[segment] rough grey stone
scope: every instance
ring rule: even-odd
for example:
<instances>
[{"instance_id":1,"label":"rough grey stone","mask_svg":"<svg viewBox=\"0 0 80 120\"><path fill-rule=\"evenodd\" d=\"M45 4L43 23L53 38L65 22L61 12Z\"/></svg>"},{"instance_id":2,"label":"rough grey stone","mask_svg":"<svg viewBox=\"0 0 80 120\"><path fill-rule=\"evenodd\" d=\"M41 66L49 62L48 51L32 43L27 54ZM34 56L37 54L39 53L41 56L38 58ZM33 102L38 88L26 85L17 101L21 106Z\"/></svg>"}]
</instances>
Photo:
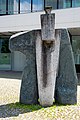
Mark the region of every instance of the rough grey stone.
<instances>
[{"instance_id":1,"label":"rough grey stone","mask_svg":"<svg viewBox=\"0 0 80 120\"><path fill-rule=\"evenodd\" d=\"M22 77L22 81L20 93L20 102L26 104L34 104L38 103L38 92L39 90L39 94L40 104L44 106L49 106L53 104L54 94L54 89L55 91L55 101L61 104L75 104L77 101L77 78L73 56L72 50L68 33L66 29L61 29L61 42L60 40L60 36L57 29L56 31L54 28L54 22L52 18L50 19L51 16L52 17L51 13L50 16L47 15L46 19L46 24L43 15L42 18L43 22L42 23L42 30L37 30L26 33L27 32L24 33L15 35L10 38L10 49L13 51L19 51L26 55L26 64L23 73ZM49 24L47 27L48 20L47 22L47 16L48 18L49 16ZM60 47L60 56L59 53L59 45ZM49 41L50 40L49 44L45 41ZM37 64L37 71L36 68L36 62ZM55 87L55 81L56 83L56 90ZM56 82L56 78L57 76L57 80ZM38 78L38 82L37 84L37 80ZM55 42L53 40L54 38Z\"/></svg>"},{"instance_id":2,"label":"rough grey stone","mask_svg":"<svg viewBox=\"0 0 80 120\"><path fill-rule=\"evenodd\" d=\"M48 41L55 41L55 14L44 14L42 15L41 16L41 30L42 40L50 42Z\"/></svg>"},{"instance_id":3,"label":"rough grey stone","mask_svg":"<svg viewBox=\"0 0 80 120\"><path fill-rule=\"evenodd\" d=\"M41 15L41 32L37 33L36 46L36 54L37 70L38 86L39 97L40 103L43 106L49 106L53 105L54 95L56 79L58 67L59 59L59 54L60 42L60 38L58 30L57 29L55 33L55 14L47 13L51 10L49 8L49 11L45 14Z\"/></svg>"},{"instance_id":4,"label":"rough grey stone","mask_svg":"<svg viewBox=\"0 0 80 120\"><path fill-rule=\"evenodd\" d=\"M14 35L10 38L10 47L11 51L19 51L26 55L26 64L24 70L23 69L22 80L20 94L20 103L29 104L36 104L38 101L38 95L37 84L36 63L35 46L35 42L36 36L35 38L36 31L31 31L31 32Z\"/></svg>"},{"instance_id":5,"label":"rough grey stone","mask_svg":"<svg viewBox=\"0 0 80 120\"><path fill-rule=\"evenodd\" d=\"M40 104L43 106L49 106L53 105L54 96L55 86L56 78L58 70L59 56L60 41L60 37L59 32L60 31L56 30L55 42L49 43L51 44L46 44L45 42L41 40L41 34L40 30L37 34L36 45L36 55L37 71L38 87L39 96Z\"/></svg>"},{"instance_id":6,"label":"rough grey stone","mask_svg":"<svg viewBox=\"0 0 80 120\"><path fill-rule=\"evenodd\" d=\"M67 31L66 29L62 29L61 32L61 36L60 51L59 66L58 75L56 85L55 99L56 101L57 102L61 104L73 104L77 103L77 76L76 74L74 61L73 57L72 48L70 42L69 36Z\"/></svg>"}]
</instances>

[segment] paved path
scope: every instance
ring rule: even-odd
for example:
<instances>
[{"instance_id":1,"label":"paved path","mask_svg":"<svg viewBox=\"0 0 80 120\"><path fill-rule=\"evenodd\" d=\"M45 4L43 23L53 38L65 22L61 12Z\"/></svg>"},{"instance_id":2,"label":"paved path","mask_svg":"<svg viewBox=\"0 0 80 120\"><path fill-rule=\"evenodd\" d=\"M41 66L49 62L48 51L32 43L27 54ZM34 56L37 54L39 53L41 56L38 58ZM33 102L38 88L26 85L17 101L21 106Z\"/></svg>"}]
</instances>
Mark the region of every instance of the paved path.
<instances>
[{"instance_id":1,"label":"paved path","mask_svg":"<svg viewBox=\"0 0 80 120\"><path fill-rule=\"evenodd\" d=\"M0 72L0 120L80 120L80 86L78 86L78 105L76 106L68 107L66 108L65 106L61 108L59 108L59 111L57 107L55 110L55 111L50 107L51 108L46 108L42 110L37 110L36 108L36 110L32 112L28 111L24 111L24 110L19 108L11 107L9 106L13 105L15 106L17 101L18 102L19 102L19 98L21 82L21 72L1 71ZM55 119L54 117L55 115Z\"/></svg>"}]
</instances>

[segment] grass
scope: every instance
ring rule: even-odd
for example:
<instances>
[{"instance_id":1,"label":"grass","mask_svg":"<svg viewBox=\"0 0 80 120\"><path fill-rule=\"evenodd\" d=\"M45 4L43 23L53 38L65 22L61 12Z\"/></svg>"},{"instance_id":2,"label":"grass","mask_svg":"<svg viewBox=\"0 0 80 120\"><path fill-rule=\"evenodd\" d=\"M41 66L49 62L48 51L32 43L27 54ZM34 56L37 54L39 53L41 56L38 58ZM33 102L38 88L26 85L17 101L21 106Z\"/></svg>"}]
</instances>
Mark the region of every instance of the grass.
<instances>
[{"instance_id":1,"label":"grass","mask_svg":"<svg viewBox=\"0 0 80 120\"><path fill-rule=\"evenodd\" d=\"M54 104L53 106L49 107L43 107L39 105L27 105L21 104L17 102L18 103L14 103L13 105L13 103L9 105L10 108L19 109L23 110L25 112L25 116L29 113L27 112L31 113L33 113L29 115L33 117L32 118L31 120L39 120L41 117L41 120L79 120L80 118L80 105L79 104L77 105L78 104L74 105L64 105Z\"/></svg>"},{"instance_id":2,"label":"grass","mask_svg":"<svg viewBox=\"0 0 80 120\"><path fill-rule=\"evenodd\" d=\"M18 102L14 103L12 103L8 106L11 108L16 108L26 110L32 112L36 110L38 110L42 108L40 105L27 105L21 104Z\"/></svg>"}]
</instances>

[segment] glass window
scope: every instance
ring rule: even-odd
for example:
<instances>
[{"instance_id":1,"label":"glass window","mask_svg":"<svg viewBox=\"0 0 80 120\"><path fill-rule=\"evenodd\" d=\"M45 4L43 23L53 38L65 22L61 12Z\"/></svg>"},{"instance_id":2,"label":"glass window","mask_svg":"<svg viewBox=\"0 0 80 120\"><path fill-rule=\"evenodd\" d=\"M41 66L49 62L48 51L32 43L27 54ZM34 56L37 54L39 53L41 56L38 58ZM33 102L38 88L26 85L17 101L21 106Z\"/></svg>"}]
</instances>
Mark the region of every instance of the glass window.
<instances>
[{"instance_id":1,"label":"glass window","mask_svg":"<svg viewBox=\"0 0 80 120\"><path fill-rule=\"evenodd\" d=\"M0 0L0 14L6 14L6 0Z\"/></svg>"},{"instance_id":2,"label":"glass window","mask_svg":"<svg viewBox=\"0 0 80 120\"><path fill-rule=\"evenodd\" d=\"M80 0L72 0L72 7L80 7Z\"/></svg>"},{"instance_id":3,"label":"glass window","mask_svg":"<svg viewBox=\"0 0 80 120\"><path fill-rule=\"evenodd\" d=\"M14 0L8 0L8 14L13 14L14 12Z\"/></svg>"},{"instance_id":4,"label":"glass window","mask_svg":"<svg viewBox=\"0 0 80 120\"><path fill-rule=\"evenodd\" d=\"M0 65L5 64L10 64L11 59L11 55L8 45L9 47L9 39L7 38L0 38Z\"/></svg>"},{"instance_id":5,"label":"glass window","mask_svg":"<svg viewBox=\"0 0 80 120\"><path fill-rule=\"evenodd\" d=\"M14 9L14 14L17 14L18 13L19 1L20 0L14 0L14 6L13 11Z\"/></svg>"},{"instance_id":6,"label":"glass window","mask_svg":"<svg viewBox=\"0 0 80 120\"><path fill-rule=\"evenodd\" d=\"M2 39L0 39L0 52L1 54L2 43Z\"/></svg>"},{"instance_id":7,"label":"glass window","mask_svg":"<svg viewBox=\"0 0 80 120\"><path fill-rule=\"evenodd\" d=\"M80 36L72 36L72 45L74 55L75 63L76 64L80 64Z\"/></svg>"},{"instance_id":8,"label":"glass window","mask_svg":"<svg viewBox=\"0 0 80 120\"><path fill-rule=\"evenodd\" d=\"M9 47L9 39L7 38L0 38L0 52L3 53L10 53L10 51L8 45Z\"/></svg>"},{"instance_id":9,"label":"glass window","mask_svg":"<svg viewBox=\"0 0 80 120\"><path fill-rule=\"evenodd\" d=\"M64 0L64 8L70 8L71 6L71 0Z\"/></svg>"},{"instance_id":10,"label":"glass window","mask_svg":"<svg viewBox=\"0 0 80 120\"><path fill-rule=\"evenodd\" d=\"M33 11L39 11L44 9L44 0L33 0Z\"/></svg>"},{"instance_id":11,"label":"glass window","mask_svg":"<svg viewBox=\"0 0 80 120\"><path fill-rule=\"evenodd\" d=\"M71 0L59 0L59 8L70 8L71 6Z\"/></svg>"},{"instance_id":12,"label":"glass window","mask_svg":"<svg viewBox=\"0 0 80 120\"><path fill-rule=\"evenodd\" d=\"M57 9L57 0L45 0L45 6L52 6L52 9Z\"/></svg>"},{"instance_id":13,"label":"glass window","mask_svg":"<svg viewBox=\"0 0 80 120\"><path fill-rule=\"evenodd\" d=\"M64 4L64 0L59 0L59 3L58 8L61 9L63 8Z\"/></svg>"},{"instance_id":14,"label":"glass window","mask_svg":"<svg viewBox=\"0 0 80 120\"><path fill-rule=\"evenodd\" d=\"M20 13L26 13L31 12L31 0L20 0Z\"/></svg>"}]
</instances>

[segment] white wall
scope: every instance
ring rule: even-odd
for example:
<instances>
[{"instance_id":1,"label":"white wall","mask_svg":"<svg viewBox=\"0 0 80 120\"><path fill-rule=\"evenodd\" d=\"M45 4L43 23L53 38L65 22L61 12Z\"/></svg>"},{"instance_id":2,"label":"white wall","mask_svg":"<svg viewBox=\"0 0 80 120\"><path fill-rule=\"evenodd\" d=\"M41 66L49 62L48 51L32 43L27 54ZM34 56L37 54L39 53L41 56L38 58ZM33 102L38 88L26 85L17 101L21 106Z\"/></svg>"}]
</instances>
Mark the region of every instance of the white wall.
<instances>
[{"instance_id":1,"label":"white wall","mask_svg":"<svg viewBox=\"0 0 80 120\"><path fill-rule=\"evenodd\" d=\"M80 27L80 18L79 20L80 14L80 7L78 8L72 8L57 10L55 11L56 17L56 28L75 28Z\"/></svg>"},{"instance_id":2,"label":"white wall","mask_svg":"<svg viewBox=\"0 0 80 120\"><path fill-rule=\"evenodd\" d=\"M34 13L22 14L14 15L0 16L0 32L16 31L20 31L29 30L27 31L34 29L38 28L36 29L40 28L40 21L39 16L40 18L40 13L36 12L38 13Z\"/></svg>"},{"instance_id":3,"label":"white wall","mask_svg":"<svg viewBox=\"0 0 80 120\"><path fill-rule=\"evenodd\" d=\"M20 14L16 15L12 15L0 16L0 32L16 31L22 31L26 30L30 31L28 30L39 29L40 27L40 14L42 14L45 12L36 12L36 13ZM55 27L58 28L69 28L80 27L80 18L79 20L80 12L80 8L69 8L67 9L53 10L52 13L55 13L56 18L56 22Z\"/></svg>"}]
</instances>

